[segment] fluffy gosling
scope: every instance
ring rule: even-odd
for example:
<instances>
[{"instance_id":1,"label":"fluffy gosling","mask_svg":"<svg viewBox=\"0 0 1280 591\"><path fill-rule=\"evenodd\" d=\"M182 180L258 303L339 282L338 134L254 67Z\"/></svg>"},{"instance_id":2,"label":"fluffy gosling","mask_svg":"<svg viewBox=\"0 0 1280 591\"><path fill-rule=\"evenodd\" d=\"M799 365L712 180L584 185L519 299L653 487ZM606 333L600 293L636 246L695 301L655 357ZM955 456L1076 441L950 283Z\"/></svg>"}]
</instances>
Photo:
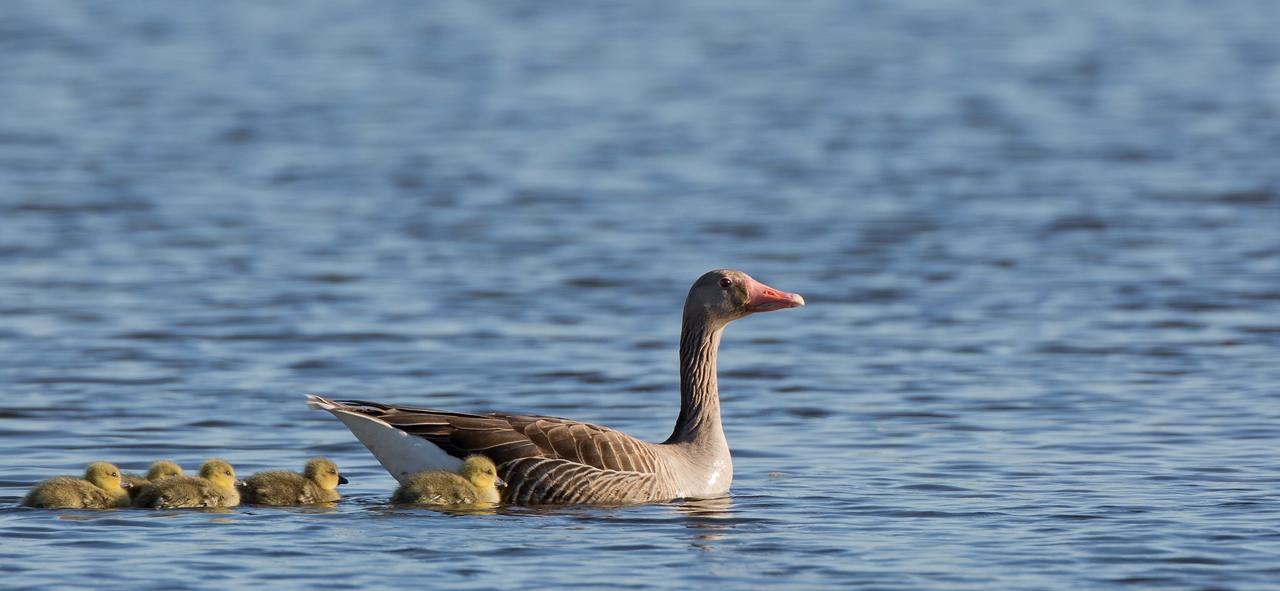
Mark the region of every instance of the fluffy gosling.
<instances>
[{"instance_id":1,"label":"fluffy gosling","mask_svg":"<svg viewBox=\"0 0 1280 591\"><path fill-rule=\"evenodd\" d=\"M396 490L391 499L393 502L402 503L441 505L487 503L499 503L500 497L497 487L506 485L496 474L496 467L490 459L482 455L472 455L465 458L460 474L446 471L427 471L414 474Z\"/></svg>"},{"instance_id":2,"label":"fluffy gosling","mask_svg":"<svg viewBox=\"0 0 1280 591\"><path fill-rule=\"evenodd\" d=\"M303 474L280 470L262 472L256 473L246 479L241 492L243 503L265 505L292 505L325 503L337 501L341 495L334 489L341 484L345 484L349 481L340 475L336 465L331 461L322 457L316 457L306 463Z\"/></svg>"},{"instance_id":3,"label":"fluffy gosling","mask_svg":"<svg viewBox=\"0 0 1280 591\"><path fill-rule=\"evenodd\" d=\"M209 507L231 507L239 504L241 498L235 487L244 483L235 477L234 468L225 461L218 459L210 459L202 464L198 477L177 476L160 480L137 496L132 503L134 507L163 509Z\"/></svg>"},{"instance_id":4,"label":"fluffy gosling","mask_svg":"<svg viewBox=\"0 0 1280 591\"><path fill-rule=\"evenodd\" d=\"M177 476L184 476L182 468L176 463L165 460L153 462L145 476L129 473L121 473L122 480L129 483L128 493L131 500L135 499L155 482L167 478Z\"/></svg>"},{"instance_id":5,"label":"fluffy gosling","mask_svg":"<svg viewBox=\"0 0 1280 591\"><path fill-rule=\"evenodd\" d=\"M128 483L122 482L119 468L107 462L96 462L88 465L86 469L84 479L66 476L55 477L37 484L22 500L20 505L41 508L70 508L103 509L129 506L129 497L127 491Z\"/></svg>"}]
</instances>

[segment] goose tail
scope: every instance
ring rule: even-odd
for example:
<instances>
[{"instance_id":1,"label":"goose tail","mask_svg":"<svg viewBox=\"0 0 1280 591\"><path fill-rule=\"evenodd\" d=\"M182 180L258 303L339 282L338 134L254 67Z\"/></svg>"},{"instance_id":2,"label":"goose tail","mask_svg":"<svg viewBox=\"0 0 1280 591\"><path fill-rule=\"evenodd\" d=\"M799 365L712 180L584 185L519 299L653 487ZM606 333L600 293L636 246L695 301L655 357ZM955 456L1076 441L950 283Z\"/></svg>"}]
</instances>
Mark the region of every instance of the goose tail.
<instances>
[{"instance_id":1,"label":"goose tail","mask_svg":"<svg viewBox=\"0 0 1280 591\"><path fill-rule=\"evenodd\" d=\"M456 473L462 466L462 460L448 454L438 446L420 437L414 436L378 418L376 410L350 406L315 395L307 395L307 404L310 409L330 412L343 423L360 442L364 444L391 476L402 483L415 473L430 470L444 470Z\"/></svg>"}]
</instances>

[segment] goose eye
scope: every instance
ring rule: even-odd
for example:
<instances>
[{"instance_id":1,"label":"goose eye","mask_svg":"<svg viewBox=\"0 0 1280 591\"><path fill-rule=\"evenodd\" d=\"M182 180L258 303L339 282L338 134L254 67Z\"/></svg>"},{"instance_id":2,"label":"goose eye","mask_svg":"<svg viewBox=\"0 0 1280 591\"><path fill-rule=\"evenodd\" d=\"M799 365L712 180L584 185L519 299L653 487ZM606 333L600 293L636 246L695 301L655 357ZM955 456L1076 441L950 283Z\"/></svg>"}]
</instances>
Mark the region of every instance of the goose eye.
<instances>
[{"instance_id":1,"label":"goose eye","mask_svg":"<svg viewBox=\"0 0 1280 591\"><path fill-rule=\"evenodd\" d=\"M719 284L721 288L728 288L733 282L732 278L728 277L724 277L719 280Z\"/></svg>"}]
</instances>

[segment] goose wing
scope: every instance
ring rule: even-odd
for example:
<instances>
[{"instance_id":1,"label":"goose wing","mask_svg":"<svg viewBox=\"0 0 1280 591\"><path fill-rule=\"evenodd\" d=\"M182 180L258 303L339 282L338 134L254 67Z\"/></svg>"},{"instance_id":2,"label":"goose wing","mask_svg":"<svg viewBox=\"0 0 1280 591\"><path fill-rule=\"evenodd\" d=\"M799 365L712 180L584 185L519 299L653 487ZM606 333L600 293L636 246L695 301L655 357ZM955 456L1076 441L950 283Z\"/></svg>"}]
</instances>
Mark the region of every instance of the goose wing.
<instances>
[{"instance_id":1,"label":"goose wing","mask_svg":"<svg viewBox=\"0 0 1280 591\"><path fill-rule=\"evenodd\" d=\"M500 465L508 485L504 495L509 502L531 504L579 504L586 503L623 504L667 499L677 495L668 491L661 483L657 474L631 471L607 470L564 459L536 458L521 458Z\"/></svg>"},{"instance_id":2,"label":"goose wing","mask_svg":"<svg viewBox=\"0 0 1280 591\"><path fill-rule=\"evenodd\" d=\"M451 455L460 458L476 453L484 454L501 467L503 479L511 483L507 473L516 468L503 465L523 459L542 459L558 461L557 466L582 466L605 472L656 474L660 468L660 462L650 444L602 426L561 418L533 415L498 413L481 415L355 400L337 401L349 410L367 414L407 433L426 439Z\"/></svg>"}]
</instances>

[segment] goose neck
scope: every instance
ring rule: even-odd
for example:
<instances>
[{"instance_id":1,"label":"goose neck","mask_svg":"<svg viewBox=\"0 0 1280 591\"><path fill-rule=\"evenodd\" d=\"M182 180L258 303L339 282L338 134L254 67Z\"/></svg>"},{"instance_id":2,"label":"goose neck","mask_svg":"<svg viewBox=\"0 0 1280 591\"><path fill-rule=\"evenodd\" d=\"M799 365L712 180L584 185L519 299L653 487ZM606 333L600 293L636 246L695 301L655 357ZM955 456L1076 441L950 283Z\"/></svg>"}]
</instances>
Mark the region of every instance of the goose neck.
<instances>
[{"instance_id":1,"label":"goose neck","mask_svg":"<svg viewBox=\"0 0 1280 591\"><path fill-rule=\"evenodd\" d=\"M713 327L707 323L686 317L682 328L680 348L681 409L675 428L668 443L693 443L711 439L723 440L717 381L717 354L724 326Z\"/></svg>"}]
</instances>

